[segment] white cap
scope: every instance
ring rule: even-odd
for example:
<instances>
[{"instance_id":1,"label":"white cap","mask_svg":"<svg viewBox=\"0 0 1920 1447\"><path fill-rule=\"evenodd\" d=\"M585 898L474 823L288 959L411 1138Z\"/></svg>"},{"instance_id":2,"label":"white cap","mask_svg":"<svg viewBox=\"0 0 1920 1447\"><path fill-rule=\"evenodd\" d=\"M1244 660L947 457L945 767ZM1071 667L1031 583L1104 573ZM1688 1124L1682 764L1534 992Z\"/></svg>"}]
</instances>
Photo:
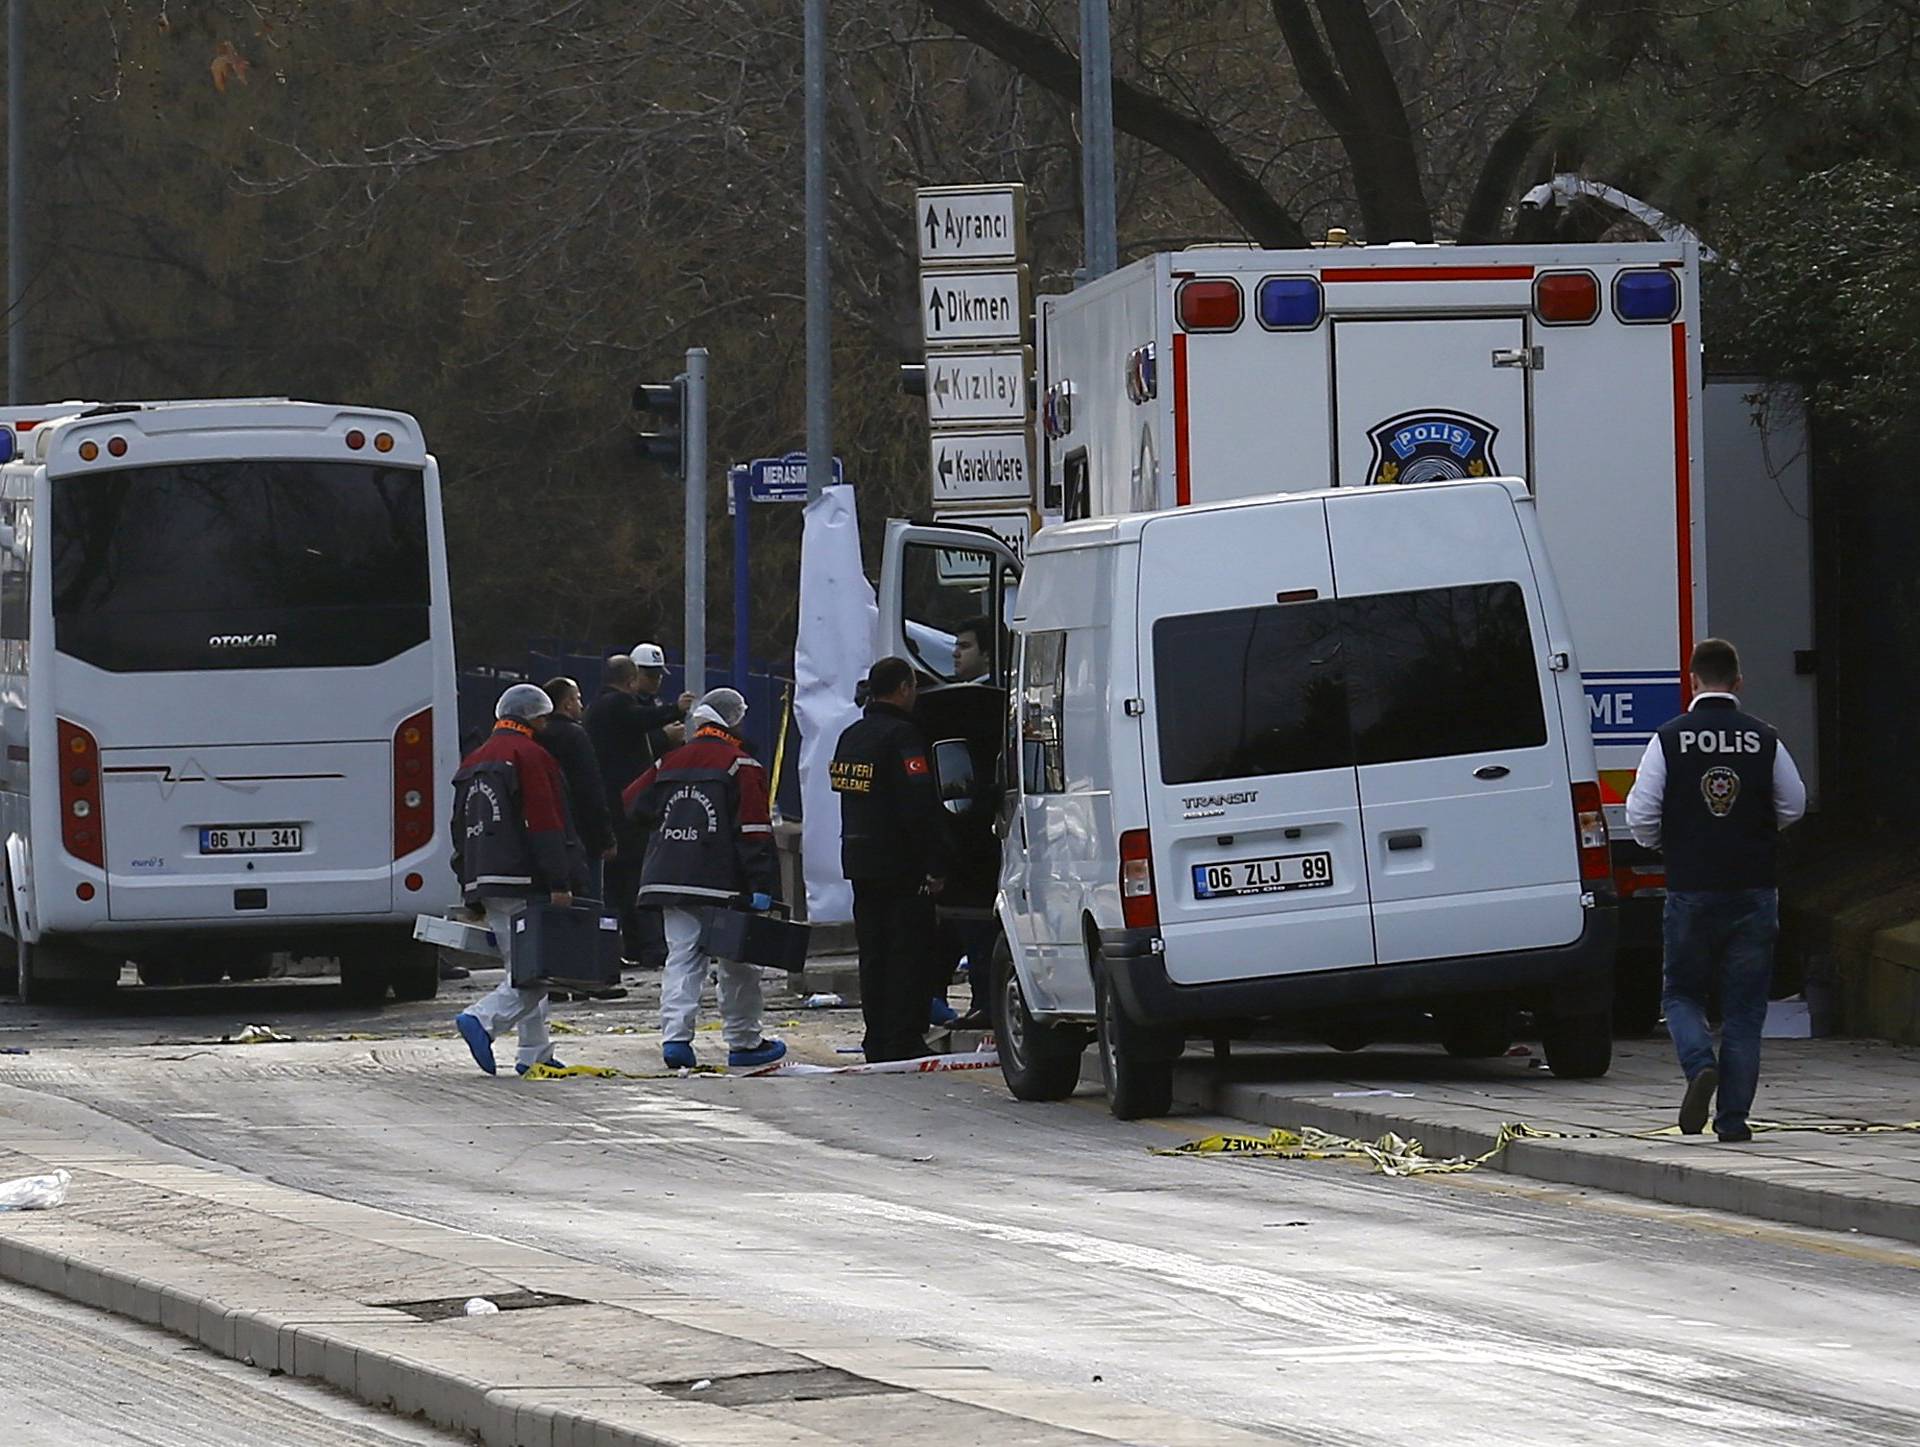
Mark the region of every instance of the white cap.
<instances>
[{"instance_id":1,"label":"white cap","mask_svg":"<svg viewBox=\"0 0 1920 1447\"><path fill-rule=\"evenodd\" d=\"M631 661L638 667L646 669L663 669L667 666L664 652L659 645L649 642L642 642L634 646L630 655Z\"/></svg>"},{"instance_id":2,"label":"white cap","mask_svg":"<svg viewBox=\"0 0 1920 1447\"><path fill-rule=\"evenodd\" d=\"M523 683L513 685L504 691L496 705L496 718L526 721L553 713L553 704L548 695L537 685Z\"/></svg>"},{"instance_id":3,"label":"white cap","mask_svg":"<svg viewBox=\"0 0 1920 1447\"><path fill-rule=\"evenodd\" d=\"M748 708L745 698L734 689L722 687L712 690L702 697L690 712L690 718L695 724L712 723L730 729L737 728L746 715Z\"/></svg>"}]
</instances>

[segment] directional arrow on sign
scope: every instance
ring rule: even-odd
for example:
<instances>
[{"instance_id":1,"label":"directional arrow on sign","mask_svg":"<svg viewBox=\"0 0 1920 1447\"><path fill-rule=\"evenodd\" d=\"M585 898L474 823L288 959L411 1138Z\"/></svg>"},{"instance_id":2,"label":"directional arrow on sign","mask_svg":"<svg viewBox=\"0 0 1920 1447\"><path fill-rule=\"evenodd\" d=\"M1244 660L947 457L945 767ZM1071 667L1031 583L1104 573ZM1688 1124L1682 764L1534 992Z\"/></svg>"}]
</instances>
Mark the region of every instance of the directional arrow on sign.
<instances>
[{"instance_id":1,"label":"directional arrow on sign","mask_svg":"<svg viewBox=\"0 0 1920 1447\"><path fill-rule=\"evenodd\" d=\"M929 345L1019 343L1025 340L1029 309L1026 267L985 270L927 272L921 275L924 336Z\"/></svg>"}]
</instances>

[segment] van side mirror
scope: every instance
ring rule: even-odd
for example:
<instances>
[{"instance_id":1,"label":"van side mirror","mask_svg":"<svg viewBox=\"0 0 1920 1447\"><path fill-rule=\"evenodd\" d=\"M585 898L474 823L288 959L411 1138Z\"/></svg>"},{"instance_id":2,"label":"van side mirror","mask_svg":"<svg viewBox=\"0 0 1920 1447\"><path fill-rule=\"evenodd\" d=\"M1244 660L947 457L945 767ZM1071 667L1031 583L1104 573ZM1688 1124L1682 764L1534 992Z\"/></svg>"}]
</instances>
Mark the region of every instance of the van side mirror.
<instances>
[{"instance_id":1,"label":"van side mirror","mask_svg":"<svg viewBox=\"0 0 1920 1447\"><path fill-rule=\"evenodd\" d=\"M971 752L965 739L938 740L933 746L932 762L936 785L943 805L951 814L962 815L971 812L977 802L974 771Z\"/></svg>"}]
</instances>

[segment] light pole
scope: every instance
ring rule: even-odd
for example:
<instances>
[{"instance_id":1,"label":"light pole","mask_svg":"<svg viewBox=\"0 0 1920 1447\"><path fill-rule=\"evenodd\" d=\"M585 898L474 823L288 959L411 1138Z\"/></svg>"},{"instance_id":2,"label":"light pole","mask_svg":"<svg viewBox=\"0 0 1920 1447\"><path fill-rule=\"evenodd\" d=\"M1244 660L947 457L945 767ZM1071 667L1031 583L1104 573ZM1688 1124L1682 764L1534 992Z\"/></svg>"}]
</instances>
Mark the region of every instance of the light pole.
<instances>
[{"instance_id":1,"label":"light pole","mask_svg":"<svg viewBox=\"0 0 1920 1447\"><path fill-rule=\"evenodd\" d=\"M28 278L26 236L26 70L25 19L27 0L8 0L8 107L7 220L8 252L7 300L8 397L11 405L27 404L27 331L25 315L25 296Z\"/></svg>"},{"instance_id":2,"label":"light pole","mask_svg":"<svg viewBox=\"0 0 1920 1447\"><path fill-rule=\"evenodd\" d=\"M1092 281L1117 269L1117 235L1109 0L1080 0L1081 44L1081 153L1086 280Z\"/></svg>"},{"instance_id":3,"label":"light pole","mask_svg":"<svg viewBox=\"0 0 1920 1447\"><path fill-rule=\"evenodd\" d=\"M830 277L828 245L826 70L826 0L806 0L804 25L805 127L806 372L806 409L807 491L811 502L832 482L831 349Z\"/></svg>"}]
</instances>

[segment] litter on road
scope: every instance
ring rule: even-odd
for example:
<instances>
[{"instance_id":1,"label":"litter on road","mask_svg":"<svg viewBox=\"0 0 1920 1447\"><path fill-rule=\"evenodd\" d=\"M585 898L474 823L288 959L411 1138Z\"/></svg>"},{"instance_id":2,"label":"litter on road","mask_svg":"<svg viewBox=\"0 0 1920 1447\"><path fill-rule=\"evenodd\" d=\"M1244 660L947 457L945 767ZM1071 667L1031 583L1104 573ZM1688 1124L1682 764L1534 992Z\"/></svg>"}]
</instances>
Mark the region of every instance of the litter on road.
<instances>
[{"instance_id":1,"label":"litter on road","mask_svg":"<svg viewBox=\"0 0 1920 1447\"><path fill-rule=\"evenodd\" d=\"M266 1024L248 1024L236 1034L222 1037L222 1043L243 1044L266 1043L291 1043L295 1037L279 1032Z\"/></svg>"},{"instance_id":2,"label":"litter on road","mask_svg":"<svg viewBox=\"0 0 1920 1447\"><path fill-rule=\"evenodd\" d=\"M466 1301L464 1308L465 1315L470 1317L487 1316L497 1314L502 1310L495 1302L483 1297L475 1297Z\"/></svg>"},{"instance_id":3,"label":"litter on road","mask_svg":"<svg viewBox=\"0 0 1920 1447\"><path fill-rule=\"evenodd\" d=\"M0 1184L0 1211L20 1211L49 1209L62 1205L67 1197L71 1176L64 1168L52 1173L13 1179Z\"/></svg>"},{"instance_id":4,"label":"litter on road","mask_svg":"<svg viewBox=\"0 0 1920 1447\"><path fill-rule=\"evenodd\" d=\"M1502 1123L1493 1148L1476 1157L1429 1158L1420 1143L1389 1132L1369 1142L1304 1125L1298 1132L1275 1127L1267 1136L1213 1134L1179 1146L1154 1151L1161 1155L1225 1155L1306 1160L1350 1160L1370 1162L1378 1172L1392 1176L1464 1172L1474 1169L1495 1157L1514 1140L1555 1138L1558 1133L1540 1130L1521 1123Z\"/></svg>"}]
</instances>

